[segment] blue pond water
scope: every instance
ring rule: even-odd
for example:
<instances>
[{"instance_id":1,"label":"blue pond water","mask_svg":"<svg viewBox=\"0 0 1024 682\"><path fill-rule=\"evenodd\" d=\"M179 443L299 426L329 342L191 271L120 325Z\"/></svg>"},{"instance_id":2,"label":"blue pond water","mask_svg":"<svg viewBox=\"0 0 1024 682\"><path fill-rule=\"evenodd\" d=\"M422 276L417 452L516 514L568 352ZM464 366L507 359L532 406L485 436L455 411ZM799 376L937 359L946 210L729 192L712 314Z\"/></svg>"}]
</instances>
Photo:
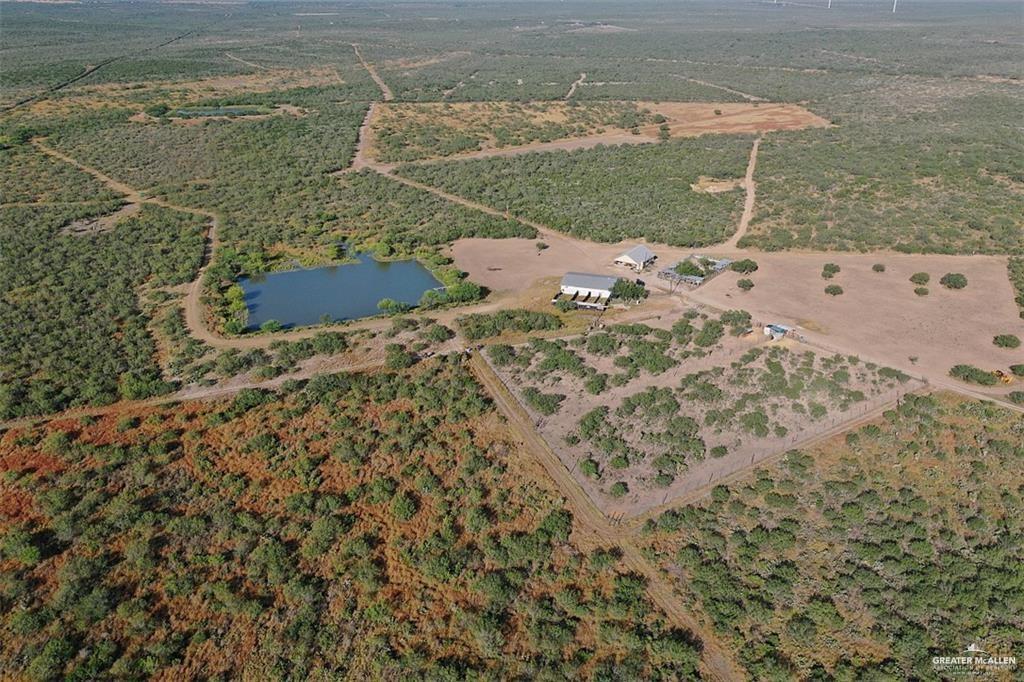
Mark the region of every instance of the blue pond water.
<instances>
[{"instance_id":1,"label":"blue pond water","mask_svg":"<svg viewBox=\"0 0 1024 682\"><path fill-rule=\"evenodd\" d=\"M263 274L239 280L249 311L249 327L255 329L268 320L275 320L287 327L317 324L325 314L336 320L356 319L379 314L378 302L385 297L414 306L425 291L442 285L425 267L415 260L379 262L367 254L359 254L359 263Z\"/></svg>"}]
</instances>

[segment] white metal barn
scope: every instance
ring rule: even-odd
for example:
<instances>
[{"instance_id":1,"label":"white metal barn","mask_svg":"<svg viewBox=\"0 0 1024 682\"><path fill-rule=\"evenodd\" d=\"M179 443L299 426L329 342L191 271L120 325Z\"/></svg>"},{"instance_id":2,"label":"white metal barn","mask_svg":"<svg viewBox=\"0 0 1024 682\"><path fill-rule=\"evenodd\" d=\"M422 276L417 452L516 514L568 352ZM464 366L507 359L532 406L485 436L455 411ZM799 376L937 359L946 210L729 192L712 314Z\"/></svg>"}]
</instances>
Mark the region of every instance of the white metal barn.
<instances>
[{"instance_id":1,"label":"white metal barn","mask_svg":"<svg viewBox=\"0 0 1024 682\"><path fill-rule=\"evenodd\" d=\"M655 261L657 258L656 254L647 247L643 245L637 245L619 256L614 261L615 264L632 268L639 272Z\"/></svg>"},{"instance_id":2,"label":"white metal barn","mask_svg":"<svg viewBox=\"0 0 1024 682\"><path fill-rule=\"evenodd\" d=\"M573 303L579 307L604 309L612 295L612 289L619 278L611 276L583 273L569 272L564 275L561 281L560 292L552 302L567 301Z\"/></svg>"}]
</instances>

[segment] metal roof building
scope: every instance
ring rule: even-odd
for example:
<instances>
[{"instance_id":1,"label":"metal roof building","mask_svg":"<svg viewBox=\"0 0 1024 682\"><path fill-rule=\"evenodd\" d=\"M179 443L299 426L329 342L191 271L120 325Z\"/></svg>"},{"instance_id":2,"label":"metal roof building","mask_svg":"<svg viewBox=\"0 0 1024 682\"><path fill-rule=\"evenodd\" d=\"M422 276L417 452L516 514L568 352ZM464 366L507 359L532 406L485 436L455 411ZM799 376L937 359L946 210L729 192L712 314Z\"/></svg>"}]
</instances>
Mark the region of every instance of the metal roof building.
<instances>
[{"instance_id":1,"label":"metal roof building","mask_svg":"<svg viewBox=\"0 0 1024 682\"><path fill-rule=\"evenodd\" d=\"M614 259L614 263L618 265L622 265L634 268L638 272L642 271L647 265L654 262L657 258L656 254L644 245L638 245Z\"/></svg>"},{"instance_id":2,"label":"metal roof building","mask_svg":"<svg viewBox=\"0 0 1024 682\"><path fill-rule=\"evenodd\" d=\"M561 281L560 292L552 302L556 302L564 300L581 307L604 309L612 294L612 289L619 278L611 276L585 273L569 272L564 275Z\"/></svg>"}]
</instances>

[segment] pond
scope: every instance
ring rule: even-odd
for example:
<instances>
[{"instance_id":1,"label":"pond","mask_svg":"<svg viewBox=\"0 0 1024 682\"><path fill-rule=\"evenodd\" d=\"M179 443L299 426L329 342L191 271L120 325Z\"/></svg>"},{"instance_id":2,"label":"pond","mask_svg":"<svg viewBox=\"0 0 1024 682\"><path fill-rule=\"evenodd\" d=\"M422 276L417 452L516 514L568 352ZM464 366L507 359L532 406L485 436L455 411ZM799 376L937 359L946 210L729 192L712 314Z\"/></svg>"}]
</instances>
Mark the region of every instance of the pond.
<instances>
[{"instance_id":1,"label":"pond","mask_svg":"<svg viewBox=\"0 0 1024 682\"><path fill-rule=\"evenodd\" d=\"M285 327L305 326L319 323L325 314L333 320L351 320L379 314L378 301L387 298L412 305L417 304L424 291L443 286L423 265L414 260L383 262L375 260L368 254L358 254L358 263L262 274L239 280L249 311L249 329L257 328L268 320L275 320Z\"/></svg>"}]
</instances>

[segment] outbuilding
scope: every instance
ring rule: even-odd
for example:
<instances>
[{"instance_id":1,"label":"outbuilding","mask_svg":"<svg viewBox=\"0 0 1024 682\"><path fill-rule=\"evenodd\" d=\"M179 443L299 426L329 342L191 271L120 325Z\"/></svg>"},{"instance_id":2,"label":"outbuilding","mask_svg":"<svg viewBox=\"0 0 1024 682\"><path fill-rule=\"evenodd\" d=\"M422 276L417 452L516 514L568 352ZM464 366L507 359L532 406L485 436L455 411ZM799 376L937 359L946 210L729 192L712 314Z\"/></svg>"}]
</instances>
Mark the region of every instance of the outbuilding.
<instances>
[{"instance_id":1,"label":"outbuilding","mask_svg":"<svg viewBox=\"0 0 1024 682\"><path fill-rule=\"evenodd\" d=\"M657 259L656 254L647 247L643 245L637 245L626 252L617 257L613 262L617 265L624 266L632 268L639 272L643 270Z\"/></svg>"},{"instance_id":2,"label":"outbuilding","mask_svg":"<svg viewBox=\"0 0 1024 682\"><path fill-rule=\"evenodd\" d=\"M551 302L567 301L581 307L605 309L612 295L612 290L619 278L611 276L585 273L569 272L564 275L561 281L559 294Z\"/></svg>"}]
</instances>

